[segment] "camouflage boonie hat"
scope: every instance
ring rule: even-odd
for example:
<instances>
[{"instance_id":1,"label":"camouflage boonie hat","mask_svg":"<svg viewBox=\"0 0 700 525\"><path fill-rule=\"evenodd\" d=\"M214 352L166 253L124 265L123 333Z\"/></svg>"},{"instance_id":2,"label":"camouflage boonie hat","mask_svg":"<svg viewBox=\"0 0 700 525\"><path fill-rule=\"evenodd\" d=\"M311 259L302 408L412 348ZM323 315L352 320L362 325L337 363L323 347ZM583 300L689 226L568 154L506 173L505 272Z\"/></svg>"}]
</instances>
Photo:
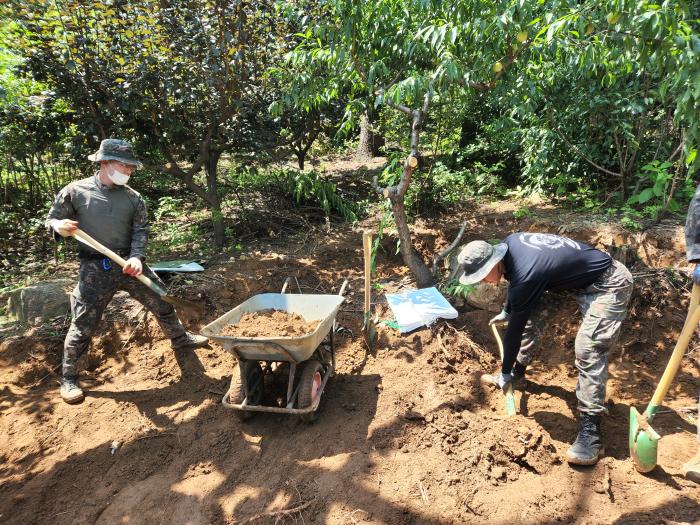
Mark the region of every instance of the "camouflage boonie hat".
<instances>
[{"instance_id":1,"label":"camouflage boonie hat","mask_svg":"<svg viewBox=\"0 0 700 525\"><path fill-rule=\"evenodd\" d=\"M135 166L138 168L142 168L142 163L135 158L130 144L124 140L116 139L104 139L101 143L98 151L92 155L88 155L88 159L95 162L114 160Z\"/></svg>"},{"instance_id":2,"label":"camouflage boonie hat","mask_svg":"<svg viewBox=\"0 0 700 525\"><path fill-rule=\"evenodd\" d=\"M459 278L460 284L474 284L480 282L488 275L491 270L505 255L508 249L507 244L503 243L492 245L485 241L481 240L477 240L469 243L462 248L457 258L458 266L452 278Z\"/></svg>"}]
</instances>

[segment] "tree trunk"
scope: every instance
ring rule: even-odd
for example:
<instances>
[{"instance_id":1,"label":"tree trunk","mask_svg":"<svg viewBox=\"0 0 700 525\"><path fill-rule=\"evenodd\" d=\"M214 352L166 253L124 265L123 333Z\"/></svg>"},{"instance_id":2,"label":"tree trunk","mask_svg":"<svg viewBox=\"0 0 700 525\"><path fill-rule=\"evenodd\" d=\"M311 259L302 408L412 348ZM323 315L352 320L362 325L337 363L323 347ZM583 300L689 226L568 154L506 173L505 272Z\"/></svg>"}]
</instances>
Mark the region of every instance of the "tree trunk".
<instances>
[{"instance_id":1,"label":"tree trunk","mask_svg":"<svg viewBox=\"0 0 700 525\"><path fill-rule=\"evenodd\" d=\"M218 150L211 150L206 163L207 181L207 201L211 208L212 221L214 237L214 241L217 248L223 248L225 241L225 236L224 219L218 194L217 167L222 151Z\"/></svg>"},{"instance_id":2,"label":"tree trunk","mask_svg":"<svg viewBox=\"0 0 700 525\"><path fill-rule=\"evenodd\" d=\"M461 123L460 133L459 148L463 148L472 143L476 139L478 128L477 124L470 120L465 118Z\"/></svg>"},{"instance_id":3,"label":"tree trunk","mask_svg":"<svg viewBox=\"0 0 700 525\"><path fill-rule=\"evenodd\" d=\"M300 171L304 171L305 162L306 150L300 147L295 146L294 151L298 161L298 166Z\"/></svg>"},{"instance_id":4,"label":"tree trunk","mask_svg":"<svg viewBox=\"0 0 700 525\"><path fill-rule=\"evenodd\" d=\"M382 136L374 132L372 128L375 121L375 115L373 111L367 110L362 117L360 125L360 136L358 145L355 156L358 159L365 159L374 157L378 155L380 147L384 145L384 140Z\"/></svg>"},{"instance_id":5,"label":"tree trunk","mask_svg":"<svg viewBox=\"0 0 700 525\"><path fill-rule=\"evenodd\" d=\"M400 242L400 251L404 262L409 269L416 280L418 288L426 288L434 285L434 279L432 273L426 265L422 258L413 245L407 222L407 217L402 196L397 198L390 198L394 218Z\"/></svg>"}]
</instances>

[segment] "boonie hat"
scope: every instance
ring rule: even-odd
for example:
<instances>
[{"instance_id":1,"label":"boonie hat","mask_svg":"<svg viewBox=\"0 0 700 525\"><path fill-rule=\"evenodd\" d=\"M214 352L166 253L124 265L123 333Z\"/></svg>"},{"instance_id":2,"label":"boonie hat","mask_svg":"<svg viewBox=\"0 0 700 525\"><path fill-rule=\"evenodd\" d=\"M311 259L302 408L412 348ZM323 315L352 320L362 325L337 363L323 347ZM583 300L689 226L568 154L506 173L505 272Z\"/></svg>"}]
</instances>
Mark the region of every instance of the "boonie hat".
<instances>
[{"instance_id":1,"label":"boonie hat","mask_svg":"<svg viewBox=\"0 0 700 525\"><path fill-rule=\"evenodd\" d=\"M492 245L485 241L481 240L477 240L469 243L462 248L457 258L458 266L452 278L459 278L460 284L474 284L483 280L497 263L504 257L508 249L507 244L503 243Z\"/></svg>"},{"instance_id":2,"label":"boonie hat","mask_svg":"<svg viewBox=\"0 0 700 525\"><path fill-rule=\"evenodd\" d=\"M136 159L133 153L131 145L126 141L118 139L103 139L98 150L95 154L88 155L88 159L95 162L114 160L135 166L138 168L142 168L142 163Z\"/></svg>"}]
</instances>

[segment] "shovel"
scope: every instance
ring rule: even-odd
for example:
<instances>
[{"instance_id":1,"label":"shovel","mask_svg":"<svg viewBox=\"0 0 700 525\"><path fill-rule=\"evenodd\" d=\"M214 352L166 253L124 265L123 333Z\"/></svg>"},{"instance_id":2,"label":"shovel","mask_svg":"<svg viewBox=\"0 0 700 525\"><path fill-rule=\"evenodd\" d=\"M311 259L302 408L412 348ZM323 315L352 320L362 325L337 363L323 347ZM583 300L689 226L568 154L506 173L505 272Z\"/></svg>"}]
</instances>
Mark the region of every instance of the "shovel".
<instances>
[{"instance_id":1,"label":"shovel","mask_svg":"<svg viewBox=\"0 0 700 525\"><path fill-rule=\"evenodd\" d=\"M203 310L202 305L172 296L155 283L149 278L142 273L134 278L136 278L157 294L165 301L178 307L194 310L200 314ZM127 262L120 256L91 237L86 233L79 229L72 231L72 235L81 242L109 258L124 268Z\"/></svg>"},{"instance_id":2,"label":"shovel","mask_svg":"<svg viewBox=\"0 0 700 525\"><path fill-rule=\"evenodd\" d=\"M508 383L504 392L505 400L505 405L506 415L509 417L513 416L517 413L512 383ZM497 328L496 324L492 324L491 328L498 345L501 361L503 361L504 353L503 345L498 328Z\"/></svg>"},{"instance_id":3,"label":"shovel","mask_svg":"<svg viewBox=\"0 0 700 525\"><path fill-rule=\"evenodd\" d=\"M372 236L371 232L364 231L363 236L364 274L364 312L363 333L368 349L372 352L374 340L376 336L376 327L371 315L371 252Z\"/></svg>"},{"instance_id":4,"label":"shovel","mask_svg":"<svg viewBox=\"0 0 700 525\"><path fill-rule=\"evenodd\" d=\"M656 413L660 407L680 366L684 354L700 320L700 286L694 284L692 290L688 313L683 328L661 379L646 410L641 415L634 406L630 408L630 424L629 441L630 453L637 471L644 473L649 472L654 469L657 463L658 442L660 435L650 426Z\"/></svg>"}]
</instances>

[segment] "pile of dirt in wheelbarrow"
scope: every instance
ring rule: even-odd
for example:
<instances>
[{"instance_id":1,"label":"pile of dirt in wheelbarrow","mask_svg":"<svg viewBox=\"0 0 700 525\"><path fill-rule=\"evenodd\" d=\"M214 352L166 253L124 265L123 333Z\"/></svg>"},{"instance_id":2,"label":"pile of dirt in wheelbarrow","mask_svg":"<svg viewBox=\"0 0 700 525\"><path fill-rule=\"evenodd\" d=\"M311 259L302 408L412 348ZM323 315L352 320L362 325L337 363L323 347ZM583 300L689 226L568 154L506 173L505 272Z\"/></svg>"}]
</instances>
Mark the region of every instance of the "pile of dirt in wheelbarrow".
<instances>
[{"instance_id":1,"label":"pile of dirt in wheelbarrow","mask_svg":"<svg viewBox=\"0 0 700 525\"><path fill-rule=\"evenodd\" d=\"M59 368L64 325L51 332L18 334L0 345L0 522L50 524L97 523L227 525L235 523L392 524L523 523L527 525L565 523L593 524L697 523L700 512L700 490L680 473L681 466L698 447L687 406L696 408L700 347L692 345L654 427L662 436L658 469L647 477L636 472L629 459L627 437L630 405L642 410L650 398L684 322L689 278L676 279L663 268L635 267L636 292L618 344L610 356L609 413L603 424L606 457L593 468L571 468L563 458L577 431L574 348L580 318L575 301L566 299L551 319L536 360L529 369L526 391L516 391L518 416L506 419L501 392L481 386L479 375L498 371L498 349L487 322L494 314L457 305L460 317L402 334L385 322L392 318L381 294L414 287L389 235L377 255L373 294L378 336L371 351L362 337L363 314L362 235L356 229L335 227L331 233L308 231L298 243L276 247L277 254L261 253L211 262L204 273L190 276L182 297L202 297L208 307L201 318L185 318L187 328L194 332L257 293L278 292L288 275L298 279L298 293L334 294L345 277L351 285L336 319L335 344L338 368L324 390L319 421L309 426L290 416L260 414L243 424L221 402L236 367L235 357L216 344L187 352L174 350L151 314L144 312L123 321L111 320L124 309L114 301L92 342L80 380L87 397L81 405L68 405L60 401L55 367ZM473 218L468 238L496 238L529 225L507 213ZM425 258L448 244L459 226L418 225L412 231ZM558 232L558 225L537 225L538 231ZM674 253L660 247L658 256L667 259ZM593 236L570 234L593 243Z\"/></svg>"},{"instance_id":2,"label":"pile of dirt in wheelbarrow","mask_svg":"<svg viewBox=\"0 0 700 525\"><path fill-rule=\"evenodd\" d=\"M273 309L244 313L237 324L224 327L219 335L238 337L300 337L313 332L321 322L317 320L308 322L299 314Z\"/></svg>"}]
</instances>

